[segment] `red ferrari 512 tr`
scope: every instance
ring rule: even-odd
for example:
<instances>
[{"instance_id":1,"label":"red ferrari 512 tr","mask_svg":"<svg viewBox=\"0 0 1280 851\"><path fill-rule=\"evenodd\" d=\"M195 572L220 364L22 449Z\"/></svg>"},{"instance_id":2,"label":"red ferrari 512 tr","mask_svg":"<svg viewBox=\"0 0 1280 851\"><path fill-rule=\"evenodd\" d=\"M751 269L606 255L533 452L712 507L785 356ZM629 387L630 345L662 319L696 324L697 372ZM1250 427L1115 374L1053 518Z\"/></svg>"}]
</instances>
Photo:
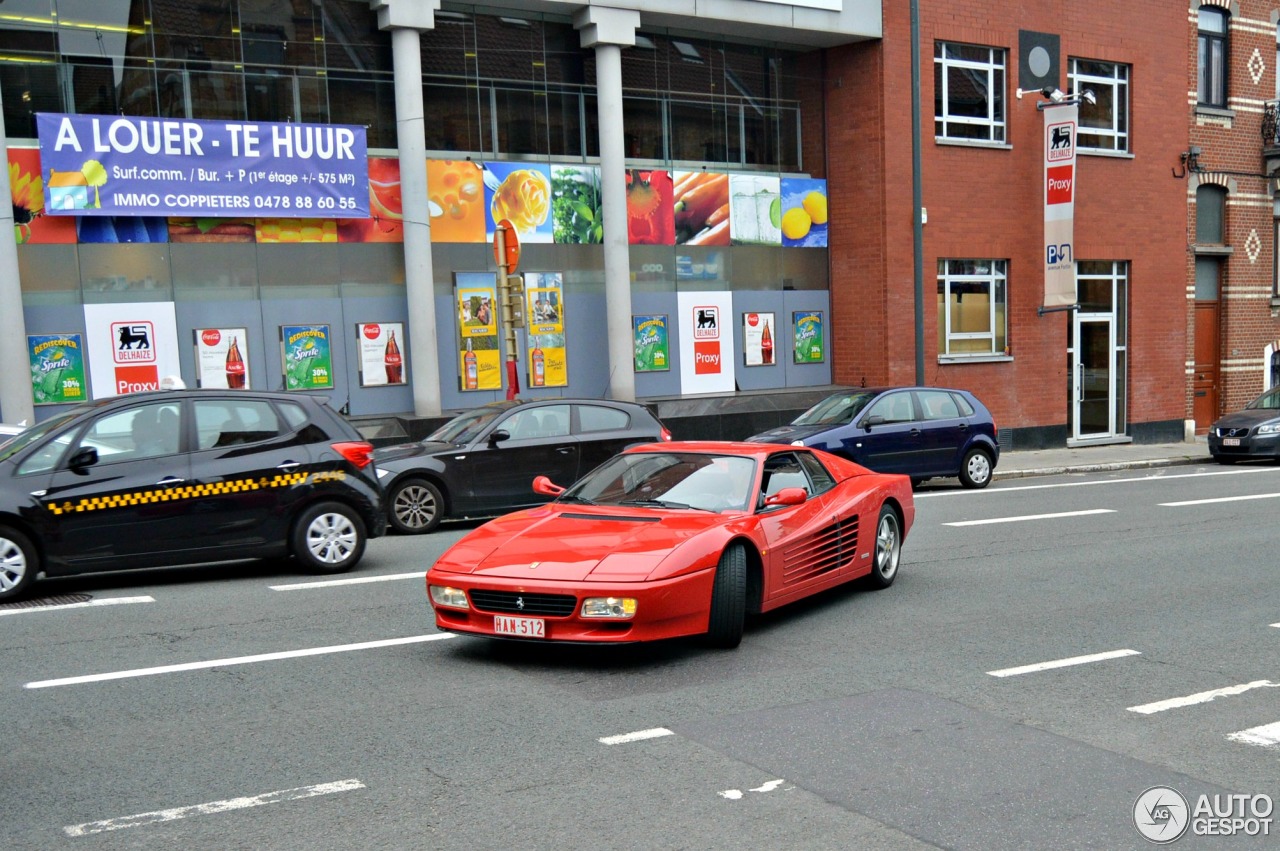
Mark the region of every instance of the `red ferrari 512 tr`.
<instances>
[{"instance_id":1,"label":"red ferrari 512 tr","mask_svg":"<svg viewBox=\"0 0 1280 851\"><path fill-rule=\"evenodd\" d=\"M860 577L872 588L888 588L897 576L902 544L915 516L909 477L877 473L833 455L807 447L725 442L674 442L636 446L612 458L566 490L539 476L533 489L558 498L546 505L509 514L478 527L444 553L425 576L439 629L474 635L548 641L626 643L704 634L711 645L728 649L740 644L746 613L770 610Z\"/></svg>"}]
</instances>

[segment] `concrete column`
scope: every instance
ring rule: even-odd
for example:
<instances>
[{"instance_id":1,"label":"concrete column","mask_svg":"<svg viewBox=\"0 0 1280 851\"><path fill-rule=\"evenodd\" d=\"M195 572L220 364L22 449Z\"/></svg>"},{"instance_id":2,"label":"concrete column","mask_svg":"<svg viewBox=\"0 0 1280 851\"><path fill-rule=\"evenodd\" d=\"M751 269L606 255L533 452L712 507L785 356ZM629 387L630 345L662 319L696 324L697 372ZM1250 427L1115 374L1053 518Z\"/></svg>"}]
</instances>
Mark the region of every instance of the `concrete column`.
<instances>
[{"instance_id":1,"label":"concrete column","mask_svg":"<svg viewBox=\"0 0 1280 851\"><path fill-rule=\"evenodd\" d=\"M380 29L391 31L403 217L406 284L411 345L409 349L410 376L414 400L414 413L419 416L441 415L440 372L430 229L424 127L424 106L419 31L434 29L434 11L439 10L439 0L370 0L370 6L377 12Z\"/></svg>"},{"instance_id":2,"label":"concrete column","mask_svg":"<svg viewBox=\"0 0 1280 851\"><path fill-rule=\"evenodd\" d=\"M4 208L0 204L0 364L4 365L0 370L0 422L34 424L34 408L24 314L14 231L14 220L11 206L6 216ZM8 169L3 167L0 171L0 198L11 197L11 188ZM5 152L7 162L7 136L0 107L0 152Z\"/></svg>"},{"instance_id":3,"label":"concrete column","mask_svg":"<svg viewBox=\"0 0 1280 851\"><path fill-rule=\"evenodd\" d=\"M581 46L595 48L604 245L606 323L610 377L610 394L613 399L635 401L635 390L631 310L630 267L626 204L625 158L621 62L621 47L635 45L635 31L641 22L638 11L591 6L579 10L574 17L574 25L580 32Z\"/></svg>"}]
</instances>

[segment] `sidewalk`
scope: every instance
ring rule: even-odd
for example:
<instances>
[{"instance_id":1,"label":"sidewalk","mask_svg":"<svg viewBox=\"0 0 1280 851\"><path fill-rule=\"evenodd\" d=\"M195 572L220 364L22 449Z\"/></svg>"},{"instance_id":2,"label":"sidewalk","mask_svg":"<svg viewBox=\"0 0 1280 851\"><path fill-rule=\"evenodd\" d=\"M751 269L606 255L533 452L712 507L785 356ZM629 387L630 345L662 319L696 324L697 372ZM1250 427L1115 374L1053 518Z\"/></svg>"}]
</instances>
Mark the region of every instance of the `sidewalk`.
<instances>
[{"instance_id":1,"label":"sidewalk","mask_svg":"<svg viewBox=\"0 0 1280 851\"><path fill-rule=\"evenodd\" d=\"M1204 437L1192 442L1149 444L1116 444L1084 447L1002 452L994 473L994 479L1002 479L1059 474L1148 468L1196 464L1213 464Z\"/></svg>"}]
</instances>

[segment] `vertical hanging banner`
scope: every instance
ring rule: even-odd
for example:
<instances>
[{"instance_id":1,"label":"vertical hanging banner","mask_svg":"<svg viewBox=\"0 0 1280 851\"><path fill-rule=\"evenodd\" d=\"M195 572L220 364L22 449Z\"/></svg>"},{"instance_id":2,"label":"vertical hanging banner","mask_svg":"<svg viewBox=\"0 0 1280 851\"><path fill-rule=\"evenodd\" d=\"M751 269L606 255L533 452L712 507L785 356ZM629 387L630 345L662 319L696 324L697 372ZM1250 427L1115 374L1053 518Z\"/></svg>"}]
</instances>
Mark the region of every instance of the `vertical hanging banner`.
<instances>
[{"instance_id":1,"label":"vertical hanging banner","mask_svg":"<svg viewBox=\"0 0 1280 851\"><path fill-rule=\"evenodd\" d=\"M528 382L530 387L567 387L567 366L562 277L561 273L531 273L524 274L526 299L526 322L528 330Z\"/></svg>"},{"instance_id":2,"label":"vertical hanging banner","mask_svg":"<svg viewBox=\"0 0 1280 851\"><path fill-rule=\"evenodd\" d=\"M464 391L487 390L500 390L502 385L501 353L499 347L499 334L497 314L496 282L494 273L455 273L455 291L458 308L457 317L461 347L459 353L460 389Z\"/></svg>"},{"instance_id":3,"label":"vertical hanging banner","mask_svg":"<svg viewBox=\"0 0 1280 851\"><path fill-rule=\"evenodd\" d=\"M1044 105L1044 238L1045 280L1044 307L1051 308L1076 304L1076 286L1073 238L1074 202L1076 178L1076 138L1078 123L1078 107L1074 104Z\"/></svg>"}]
</instances>

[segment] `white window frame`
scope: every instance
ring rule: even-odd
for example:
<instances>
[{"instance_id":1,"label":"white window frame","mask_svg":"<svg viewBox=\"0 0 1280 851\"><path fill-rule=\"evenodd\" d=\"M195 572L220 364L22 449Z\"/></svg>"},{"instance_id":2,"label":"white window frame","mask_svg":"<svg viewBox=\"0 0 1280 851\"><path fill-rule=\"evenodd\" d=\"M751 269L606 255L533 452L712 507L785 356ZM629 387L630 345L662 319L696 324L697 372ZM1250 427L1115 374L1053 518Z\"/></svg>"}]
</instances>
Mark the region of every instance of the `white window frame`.
<instances>
[{"instance_id":1,"label":"white window frame","mask_svg":"<svg viewBox=\"0 0 1280 851\"><path fill-rule=\"evenodd\" d=\"M1079 126L1077 133L1077 147L1081 150L1094 150L1123 153L1129 153L1129 137L1131 93L1129 87L1130 65L1070 56L1068 77L1071 94L1077 96L1086 90L1094 91L1095 97L1107 89L1111 90L1110 102L1112 106L1110 127ZM1078 71L1081 62L1110 66L1113 70L1110 76L1090 74ZM1101 137L1100 141L1110 140L1111 145L1097 144L1091 137ZM1116 106L1119 102L1123 93L1123 116Z\"/></svg>"},{"instance_id":2,"label":"white window frame","mask_svg":"<svg viewBox=\"0 0 1280 851\"><path fill-rule=\"evenodd\" d=\"M939 357L954 358L988 358L1006 353L1003 348L997 349L997 340L1002 337L1007 341L1008 295L1008 261L1001 259L962 259L940 258L938 262L937 284L942 300L941 320L944 330L944 350L939 352ZM986 285L989 307L988 330L984 332L952 332L952 285L964 283L970 285L977 283ZM963 350L953 351L953 343L960 341L986 340L988 346L986 351ZM998 313L996 305L1003 305L1004 310ZM998 319L1003 315L1003 328Z\"/></svg>"},{"instance_id":3,"label":"white window frame","mask_svg":"<svg viewBox=\"0 0 1280 851\"><path fill-rule=\"evenodd\" d=\"M941 67L941 114L935 114L935 139L951 141L1004 143L1006 139L1007 119L1007 96L1006 90L1008 50L1002 48L943 41L935 42L934 64ZM987 114L985 118L966 116L950 116L949 111L949 78L952 73L967 73L986 77ZM988 61L984 62L947 57L947 47L951 46L975 48L988 51ZM949 134L950 125L986 127L986 138Z\"/></svg>"}]
</instances>

